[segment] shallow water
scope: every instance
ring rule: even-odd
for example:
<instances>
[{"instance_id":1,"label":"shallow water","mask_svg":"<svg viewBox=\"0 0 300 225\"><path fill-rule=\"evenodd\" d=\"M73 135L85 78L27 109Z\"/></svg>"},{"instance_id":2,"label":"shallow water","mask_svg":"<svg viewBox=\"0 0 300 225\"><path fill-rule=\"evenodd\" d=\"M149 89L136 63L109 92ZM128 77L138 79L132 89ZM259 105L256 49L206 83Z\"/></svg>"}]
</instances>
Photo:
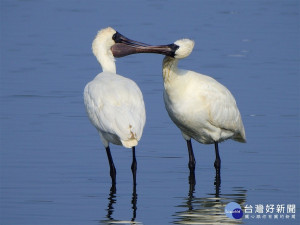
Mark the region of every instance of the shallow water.
<instances>
[{"instance_id":1,"label":"shallow water","mask_svg":"<svg viewBox=\"0 0 300 225\"><path fill-rule=\"evenodd\" d=\"M0 169L0 218L1 224L205 224L258 224L299 224L299 151L300 147L299 100L299 1L186 1L134 1L130 2L114 1L32 1L1 0L1 66ZM138 171L136 192L133 190L131 172L131 151L118 146L111 146L117 172L117 190L111 189L107 158L97 133L88 120L84 109L82 94L84 87L101 69L91 52L91 43L98 30L110 25L129 38L152 44L165 44L187 37L195 40L196 46L191 56L180 63L180 67L186 68L210 75L228 87L235 97L242 115L247 137L246 145L230 141L219 144L222 162L221 185L215 185L214 156L213 146L193 142L196 159L196 185L189 185L188 156L185 142L165 111L162 96L161 55L133 55L117 60L117 72L137 82L143 92L147 113L147 121L143 136L137 148ZM223 211L228 202L238 202L242 207L271 204L278 205L285 204L284 218L245 218L237 220L228 218ZM286 214L287 204L296 204L296 213ZM285 217L294 214L296 219Z\"/></svg>"}]
</instances>

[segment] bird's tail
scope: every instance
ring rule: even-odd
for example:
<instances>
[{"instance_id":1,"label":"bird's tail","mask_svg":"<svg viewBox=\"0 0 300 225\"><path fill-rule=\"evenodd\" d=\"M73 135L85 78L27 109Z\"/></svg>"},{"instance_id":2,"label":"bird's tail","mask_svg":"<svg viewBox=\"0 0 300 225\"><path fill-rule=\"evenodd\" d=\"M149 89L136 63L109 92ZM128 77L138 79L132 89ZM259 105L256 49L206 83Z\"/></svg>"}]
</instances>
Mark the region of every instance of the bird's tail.
<instances>
[{"instance_id":1,"label":"bird's tail","mask_svg":"<svg viewBox=\"0 0 300 225\"><path fill-rule=\"evenodd\" d=\"M133 132L132 127L133 126L129 125L130 133L131 134L130 137L125 140L121 140L123 146L127 148L131 148L137 145L138 144L138 140L136 134Z\"/></svg>"},{"instance_id":2,"label":"bird's tail","mask_svg":"<svg viewBox=\"0 0 300 225\"><path fill-rule=\"evenodd\" d=\"M242 143L246 143L247 142L245 138L244 140L244 138L240 136L237 136L232 139L234 140Z\"/></svg>"},{"instance_id":3,"label":"bird's tail","mask_svg":"<svg viewBox=\"0 0 300 225\"><path fill-rule=\"evenodd\" d=\"M138 141L134 138L135 139L121 140L123 146L127 148L131 148L137 145L138 143Z\"/></svg>"},{"instance_id":4,"label":"bird's tail","mask_svg":"<svg viewBox=\"0 0 300 225\"><path fill-rule=\"evenodd\" d=\"M241 132L235 135L232 139L239 142L244 143L246 143L246 137L244 127Z\"/></svg>"}]
</instances>

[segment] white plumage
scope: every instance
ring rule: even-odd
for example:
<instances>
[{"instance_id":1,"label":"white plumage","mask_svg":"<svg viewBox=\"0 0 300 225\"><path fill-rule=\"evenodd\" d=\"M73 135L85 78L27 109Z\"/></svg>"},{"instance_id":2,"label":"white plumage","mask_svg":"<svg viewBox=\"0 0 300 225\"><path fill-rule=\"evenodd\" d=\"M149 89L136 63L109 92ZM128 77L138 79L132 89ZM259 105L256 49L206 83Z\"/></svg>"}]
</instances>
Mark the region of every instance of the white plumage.
<instances>
[{"instance_id":1,"label":"white plumage","mask_svg":"<svg viewBox=\"0 0 300 225\"><path fill-rule=\"evenodd\" d=\"M241 117L234 98L227 88L212 78L192 71L182 70L177 70L175 79L169 80L165 86L164 97L165 105L170 117L186 137L192 138L204 144L210 144L223 141L229 138L243 142L245 141L245 133Z\"/></svg>"},{"instance_id":2,"label":"white plumage","mask_svg":"<svg viewBox=\"0 0 300 225\"><path fill-rule=\"evenodd\" d=\"M218 159L218 143L230 138L240 142L246 142L245 132L240 113L237 107L235 99L227 88L212 78L208 76L188 70L178 69L178 63L179 59L187 57L191 53L194 46L194 42L188 39L183 39L173 43L179 47L175 52L175 57L165 56L163 63L164 97L165 107L171 119L181 131L184 138L190 145L191 150L190 155L190 162L195 161L190 143L191 138L203 144L210 144L215 143L216 149L216 156ZM220 164L220 159L216 160L215 165L217 168ZM195 165L191 165L189 169L194 170Z\"/></svg>"},{"instance_id":3,"label":"white plumage","mask_svg":"<svg viewBox=\"0 0 300 225\"><path fill-rule=\"evenodd\" d=\"M115 178L116 174L110 151L109 144L110 143L118 145L122 145L127 148L132 148L133 152L133 161L132 168L134 175L134 183L135 181L135 175L136 165L134 148L138 143L142 135L146 119L145 107L142 94L139 88L135 82L122 76L116 74L116 68L113 54L111 48L115 43L113 37L116 32L115 30L109 27L98 32L97 36L93 42L92 47L93 52L102 67L103 72L98 74L92 81L87 84L84 90L84 101L88 117L99 133L102 142L106 149L108 158L110 164L112 181L115 183Z\"/></svg>"},{"instance_id":4,"label":"white plumage","mask_svg":"<svg viewBox=\"0 0 300 225\"><path fill-rule=\"evenodd\" d=\"M116 74L108 72L103 72L95 77L95 79L87 84L84 91L84 99L88 115L92 123L97 129L100 135L102 141L105 147L108 147L109 143L118 145L122 145L127 148L131 148L137 145L142 135L146 117L145 114L145 108L142 94L136 83L131 80Z\"/></svg>"}]
</instances>

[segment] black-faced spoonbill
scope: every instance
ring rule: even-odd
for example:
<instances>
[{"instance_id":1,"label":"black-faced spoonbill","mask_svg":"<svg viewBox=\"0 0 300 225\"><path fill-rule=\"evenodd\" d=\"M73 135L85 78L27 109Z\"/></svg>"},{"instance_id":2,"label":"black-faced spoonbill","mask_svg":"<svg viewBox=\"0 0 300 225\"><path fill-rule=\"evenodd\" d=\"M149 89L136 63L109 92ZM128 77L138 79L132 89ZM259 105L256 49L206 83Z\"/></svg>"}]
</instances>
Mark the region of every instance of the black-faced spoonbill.
<instances>
[{"instance_id":1,"label":"black-faced spoonbill","mask_svg":"<svg viewBox=\"0 0 300 225\"><path fill-rule=\"evenodd\" d=\"M245 132L241 116L234 98L228 89L211 77L187 70L180 69L177 67L179 59L185 58L192 52L194 45L194 41L187 39L182 39L174 43L177 48L175 52L174 57L170 56L166 56L163 61L164 98L165 106L169 115L172 120L182 132L183 137L186 141L189 155L189 167L190 171L194 176L195 165L196 163L193 151L191 140L192 139L204 144L214 144L216 157L214 164L216 171L216 178L220 178L220 171L221 161L219 153L218 143L228 139L232 139L239 142L246 142Z\"/></svg>"},{"instance_id":2,"label":"black-faced spoonbill","mask_svg":"<svg viewBox=\"0 0 300 225\"><path fill-rule=\"evenodd\" d=\"M105 147L110 167L110 175L112 180L112 184L116 184L116 171L110 149L109 143L118 145L122 145L127 148L132 148L132 164L131 166L133 177L134 186L136 183L136 176L137 164L135 154L135 147L141 138L146 119L145 108L142 94L139 88L135 82L122 76L116 74L116 67L114 57L122 57L130 54L141 53L158 53L172 56L174 53L173 45L167 46L151 46L131 40L123 36L112 28L108 27L99 31L92 44L92 49L94 54L101 65L103 72L98 74L92 81L87 84L84 90L84 102L88 116L91 122L96 128L100 136L102 142Z\"/></svg>"}]
</instances>

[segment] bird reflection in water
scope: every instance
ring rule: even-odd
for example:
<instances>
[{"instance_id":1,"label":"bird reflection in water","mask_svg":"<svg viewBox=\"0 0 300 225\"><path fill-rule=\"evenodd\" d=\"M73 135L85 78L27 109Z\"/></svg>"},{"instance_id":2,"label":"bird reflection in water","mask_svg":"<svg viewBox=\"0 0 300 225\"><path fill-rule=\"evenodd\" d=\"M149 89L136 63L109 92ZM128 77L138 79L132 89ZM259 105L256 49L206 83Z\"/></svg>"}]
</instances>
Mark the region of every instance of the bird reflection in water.
<instances>
[{"instance_id":1,"label":"bird reflection in water","mask_svg":"<svg viewBox=\"0 0 300 225\"><path fill-rule=\"evenodd\" d=\"M189 187L188 196L184 198L184 202L177 207L186 209L175 213L176 221L173 222L176 224L217 224L221 223L232 224L241 224L243 223L241 219L235 220L229 218L225 215L224 210L226 205L230 202L235 202L242 206L246 201L246 190L241 187L232 187L234 193L228 194L221 194L221 182L220 173L217 172L215 177L214 186L215 188L214 193L207 194L207 197L197 198L195 195L195 186L196 182L195 175L192 171L189 176Z\"/></svg>"},{"instance_id":2,"label":"bird reflection in water","mask_svg":"<svg viewBox=\"0 0 300 225\"><path fill-rule=\"evenodd\" d=\"M112 215L114 210L113 204L117 203L116 202L116 186L114 183L111 187L110 192L108 199L109 201L107 209L107 214L106 216L109 221L113 221Z\"/></svg>"},{"instance_id":3,"label":"bird reflection in water","mask_svg":"<svg viewBox=\"0 0 300 225\"><path fill-rule=\"evenodd\" d=\"M107 211L106 220L101 220L100 223L103 224L137 224L141 225L142 223L135 221L136 220L137 204L137 200L138 196L136 190L136 185L133 185L132 197L131 199L132 217L130 221L122 220L117 220L113 218L114 208L114 203L115 205L117 201L116 190L116 185L113 183L110 189L110 191L108 199L108 205L106 211Z\"/></svg>"},{"instance_id":4,"label":"bird reflection in water","mask_svg":"<svg viewBox=\"0 0 300 225\"><path fill-rule=\"evenodd\" d=\"M221 183L221 179L220 170L217 170L216 168L216 173L214 182L215 188L215 196L218 197L219 197L220 187ZM195 188L196 181L195 177L195 173L194 171L190 171L189 178L189 195L194 192Z\"/></svg>"}]
</instances>

